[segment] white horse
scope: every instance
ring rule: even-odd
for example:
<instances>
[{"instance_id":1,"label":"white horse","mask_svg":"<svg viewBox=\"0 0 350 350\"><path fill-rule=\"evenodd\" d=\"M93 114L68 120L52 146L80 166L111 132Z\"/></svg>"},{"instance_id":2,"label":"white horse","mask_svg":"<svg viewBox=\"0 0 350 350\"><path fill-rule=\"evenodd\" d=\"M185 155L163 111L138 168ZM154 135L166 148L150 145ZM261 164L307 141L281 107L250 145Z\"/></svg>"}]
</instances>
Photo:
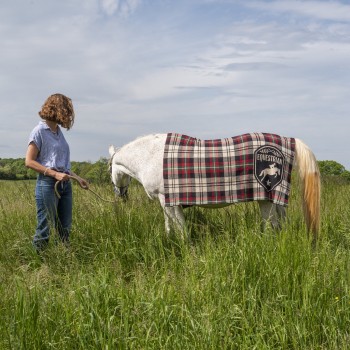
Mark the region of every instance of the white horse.
<instances>
[{"instance_id":1,"label":"white horse","mask_svg":"<svg viewBox=\"0 0 350 350\"><path fill-rule=\"evenodd\" d=\"M110 168L112 181L114 185L116 194L122 197L126 196L128 188L132 177L142 184L147 194L151 199L158 198L164 212L166 231L169 233L172 227L179 229L182 233L185 226L185 220L182 206L166 206L165 199L163 172L163 164L164 146L167 138L167 134L154 134L141 137L119 148L110 145L109 151L110 155ZM308 230L312 232L315 240L320 227L320 176L316 159L310 148L300 140L295 138L295 150L294 165L297 166L298 172L302 185L302 197L304 210L304 214ZM281 219L285 218L285 207L268 201L258 201L264 224L269 221L274 228L279 228ZM228 204L219 204L217 205L202 205L203 207L220 208Z\"/></svg>"}]
</instances>

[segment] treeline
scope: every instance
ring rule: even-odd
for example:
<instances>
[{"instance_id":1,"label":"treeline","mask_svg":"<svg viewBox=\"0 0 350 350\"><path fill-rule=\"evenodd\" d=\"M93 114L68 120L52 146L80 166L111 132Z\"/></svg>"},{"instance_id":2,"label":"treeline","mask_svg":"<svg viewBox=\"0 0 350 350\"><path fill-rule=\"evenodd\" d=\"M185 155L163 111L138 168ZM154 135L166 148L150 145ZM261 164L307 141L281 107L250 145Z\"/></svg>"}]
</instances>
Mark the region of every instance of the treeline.
<instances>
[{"instance_id":1,"label":"treeline","mask_svg":"<svg viewBox=\"0 0 350 350\"><path fill-rule=\"evenodd\" d=\"M346 170L344 166L339 163L335 161L326 160L324 161L318 161L318 163L321 175L326 176L337 176L350 182L350 171Z\"/></svg>"},{"instance_id":2,"label":"treeline","mask_svg":"<svg viewBox=\"0 0 350 350\"><path fill-rule=\"evenodd\" d=\"M93 183L101 183L110 182L110 176L108 170L108 158L101 158L96 162L78 162L72 161L71 164L73 172ZM0 180L17 180L36 179L37 173L30 169L25 166L25 159L23 158L16 159L10 158L0 158Z\"/></svg>"},{"instance_id":3,"label":"treeline","mask_svg":"<svg viewBox=\"0 0 350 350\"><path fill-rule=\"evenodd\" d=\"M108 171L108 158L101 158L96 162L71 162L73 172L93 183L103 183L110 182L110 175ZM25 167L24 158L15 159L11 158L0 158L0 179L5 180L35 179L37 175L34 171ZM324 176L338 176L350 182L350 171L346 170L344 166L334 161L329 161L327 160L318 162L321 174Z\"/></svg>"}]
</instances>

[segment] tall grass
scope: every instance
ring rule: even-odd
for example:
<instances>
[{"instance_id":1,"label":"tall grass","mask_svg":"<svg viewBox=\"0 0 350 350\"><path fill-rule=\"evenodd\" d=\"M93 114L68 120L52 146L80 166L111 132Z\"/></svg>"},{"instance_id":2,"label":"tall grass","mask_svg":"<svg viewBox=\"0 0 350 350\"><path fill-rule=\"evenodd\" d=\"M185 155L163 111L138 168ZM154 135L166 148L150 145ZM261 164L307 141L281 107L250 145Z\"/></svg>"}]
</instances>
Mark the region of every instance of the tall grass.
<instances>
[{"instance_id":1,"label":"tall grass","mask_svg":"<svg viewBox=\"0 0 350 350\"><path fill-rule=\"evenodd\" d=\"M158 203L149 200L139 185L131 186L129 202L115 205L102 202L91 194L74 186L74 225L69 249L57 244L53 233L49 247L40 258L30 246L36 223L34 196L34 182L0 182L0 349L348 349L350 341L350 186L330 180L323 183L322 202L322 235L315 249L305 231L297 186L293 187L287 221L281 232L277 233L268 228L264 233L260 233L260 215L256 203L242 204L219 210L186 209L186 218L190 223L185 241L176 235L167 237L164 231L163 214ZM110 186L93 186L103 197L113 197Z\"/></svg>"}]
</instances>

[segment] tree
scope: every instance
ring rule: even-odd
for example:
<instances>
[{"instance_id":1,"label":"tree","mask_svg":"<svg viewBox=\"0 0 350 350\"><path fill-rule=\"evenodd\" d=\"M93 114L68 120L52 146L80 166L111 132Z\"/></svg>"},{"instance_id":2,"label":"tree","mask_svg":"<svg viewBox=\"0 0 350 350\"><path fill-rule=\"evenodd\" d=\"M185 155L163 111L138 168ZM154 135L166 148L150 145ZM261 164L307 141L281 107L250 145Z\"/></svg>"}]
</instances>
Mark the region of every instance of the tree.
<instances>
[{"instance_id":1,"label":"tree","mask_svg":"<svg viewBox=\"0 0 350 350\"><path fill-rule=\"evenodd\" d=\"M96 162L95 162L90 170L86 175L86 177L89 181L97 183L106 183L110 181L110 175L108 171L108 159L106 158L101 158Z\"/></svg>"},{"instance_id":2,"label":"tree","mask_svg":"<svg viewBox=\"0 0 350 350\"><path fill-rule=\"evenodd\" d=\"M324 161L319 161L318 163L321 175L328 175L332 176L337 175L341 175L346 171L344 166L340 164L335 161L326 160Z\"/></svg>"},{"instance_id":3,"label":"tree","mask_svg":"<svg viewBox=\"0 0 350 350\"><path fill-rule=\"evenodd\" d=\"M340 176L343 178L344 178L348 181L350 181L350 171L345 170Z\"/></svg>"}]
</instances>

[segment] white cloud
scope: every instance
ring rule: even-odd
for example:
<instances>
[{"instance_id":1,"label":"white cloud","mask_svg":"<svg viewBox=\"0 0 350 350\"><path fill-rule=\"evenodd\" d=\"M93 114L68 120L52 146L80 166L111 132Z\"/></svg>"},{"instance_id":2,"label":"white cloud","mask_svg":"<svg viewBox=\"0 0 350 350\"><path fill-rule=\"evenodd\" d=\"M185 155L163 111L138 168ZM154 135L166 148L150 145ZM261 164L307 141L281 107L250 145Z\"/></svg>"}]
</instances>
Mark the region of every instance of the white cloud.
<instances>
[{"instance_id":1,"label":"white cloud","mask_svg":"<svg viewBox=\"0 0 350 350\"><path fill-rule=\"evenodd\" d=\"M118 9L120 0L101 0L102 9L103 9L106 14L110 16L113 15Z\"/></svg>"},{"instance_id":2,"label":"white cloud","mask_svg":"<svg viewBox=\"0 0 350 350\"><path fill-rule=\"evenodd\" d=\"M281 1L279 0L273 1L248 1L244 2L244 5L252 8L270 11L288 13L292 13L319 19L341 21L346 21L350 20L350 5L342 3L335 1L317 1L285 0Z\"/></svg>"},{"instance_id":3,"label":"white cloud","mask_svg":"<svg viewBox=\"0 0 350 350\"><path fill-rule=\"evenodd\" d=\"M141 0L100 0L103 11L109 16L111 16L118 13L123 17L127 17L134 12L141 3Z\"/></svg>"},{"instance_id":4,"label":"white cloud","mask_svg":"<svg viewBox=\"0 0 350 350\"><path fill-rule=\"evenodd\" d=\"M131 14L135 11L141 3L141 0L125 0L121 5L121 12L125 17Z\"/></svg>"}]
</instances>

